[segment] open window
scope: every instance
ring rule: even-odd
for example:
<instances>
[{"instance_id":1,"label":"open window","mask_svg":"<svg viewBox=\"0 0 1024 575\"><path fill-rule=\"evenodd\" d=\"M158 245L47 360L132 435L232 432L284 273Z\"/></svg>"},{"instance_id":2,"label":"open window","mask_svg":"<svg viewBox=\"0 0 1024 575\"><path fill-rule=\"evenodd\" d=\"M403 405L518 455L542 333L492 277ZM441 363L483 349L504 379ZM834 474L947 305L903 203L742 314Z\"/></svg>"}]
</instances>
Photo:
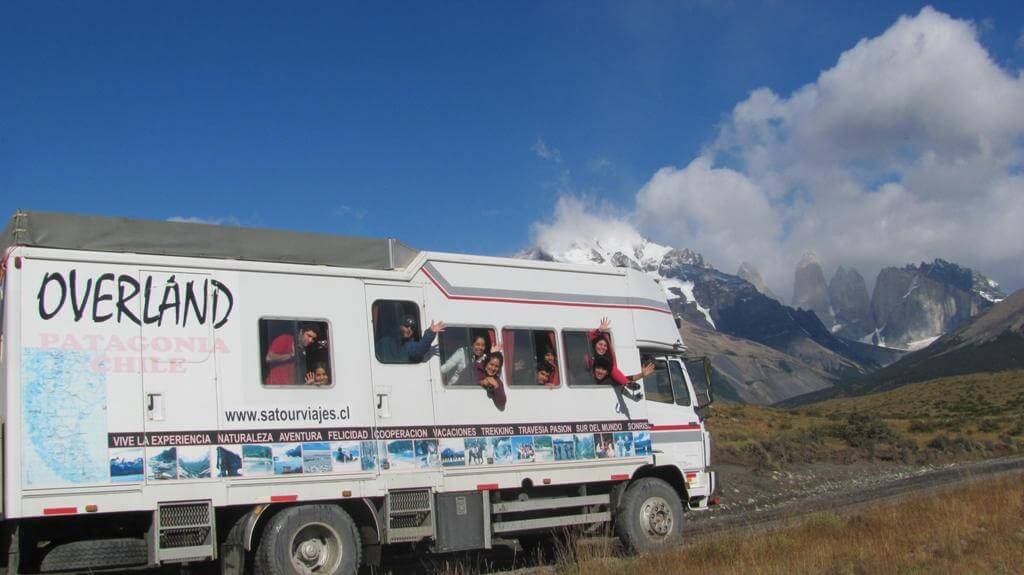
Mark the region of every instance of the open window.
<instances>
[{"instance_id":1,"label":"open window","mask_svg":"<svg viewBox=\"0 0 1024 575\"><path fill-rule=\"evenodd\" d=\"M414 302L398 300L377 300L372 305L371 311L373 327L375 356L380 363L399 364L418 363L425 358L410 355L407 343L411 341L420 341L423 333L423 327L420 322L419 308Z\"/></svg>"},{"instance_id":2,"label":"open window","mask_svg":"<svg viewBox=\"0 0 1024 575\"><path fill-rule=\"evenodd\" d=\"M562 330L563 347L565 351L566 371L569 386L606 386L595 381L594 377L591 371L593 352L590 339L591 330ZM604 332L603 336L607 341L609 345L608 353L614 362L615 355L611 332Z\"/></svg>"},{"instance_id":3,"label":"open window","mask_svg":"<svg viewBox=\"0 0 1024 575\"><path fill-rule=\"evenodd\" d=\"M553 330L521 329L502 329L502 341L506 374L506 382L511 386L554 387L559 385L561 379L558 358L556 334Z\"/></svg>"},{"instance_id":4,"label":"open window","mask_svg":"<svg viewBox=\"0 0 1024 575\"><path fill-rule=\"evenodd\" d=\"M279 319L261 318L259 322L259 328L261 363L261 380L265 386L317 386L326 387L333 384L334 376L330 353L330 340L329 325L326 321L302 319Z\"/></svg>"},{"instance_id":5,"label":"open window","mask_svg":"<svg viewBox=\"0 0 1024 575\"><path fill-rule=\"evenodd\" d=\"M439 334L440 368L443 384L449 386L477 386L474 370L474 365L479 359L489 353L495 341L495 329L487 327L461 326L447 326L444 332Z\"/></svg>"}]
</instances>

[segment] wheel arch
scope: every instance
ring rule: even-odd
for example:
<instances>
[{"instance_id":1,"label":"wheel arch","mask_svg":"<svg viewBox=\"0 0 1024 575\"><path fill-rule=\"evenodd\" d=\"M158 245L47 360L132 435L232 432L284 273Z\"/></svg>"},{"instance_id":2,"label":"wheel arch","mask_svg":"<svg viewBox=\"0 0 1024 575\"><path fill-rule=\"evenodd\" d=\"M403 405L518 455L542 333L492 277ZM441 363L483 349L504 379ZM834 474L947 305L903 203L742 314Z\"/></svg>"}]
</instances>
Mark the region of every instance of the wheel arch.
<instances>
[{"instance_id":1,"label":"wheel arch","mask_svg":"<svg viewBox=\"0 0 1024 575\"><path fill-rule=\"evenodd\" d=\"M366 498L329 501L311 501L299 503L281 504L261 504L256 506L246 515L242 538L245 551L252 551L255 547L254 542L273 516L287 508L304 505L325 504L334 504L346 511L355 523L363 540L363 545L379 544L381 539L380 519L375 508L370 500Z\"/></svg>"},{"instance_id":2,"label":"wheel arch","mask_svg":"<svg viewBox=\"0 0 1024 575\"><path fill-rule=\"evenodd\" d=\"M661 479L670 485L677 494L685 507L689 499L686 487L685 477L683 473L677 466L671 465L664 465L660 466L650 465L646 465L636 470L631 479L631 482L642 478L651 477Z\"/></svg>"}]
</instances>

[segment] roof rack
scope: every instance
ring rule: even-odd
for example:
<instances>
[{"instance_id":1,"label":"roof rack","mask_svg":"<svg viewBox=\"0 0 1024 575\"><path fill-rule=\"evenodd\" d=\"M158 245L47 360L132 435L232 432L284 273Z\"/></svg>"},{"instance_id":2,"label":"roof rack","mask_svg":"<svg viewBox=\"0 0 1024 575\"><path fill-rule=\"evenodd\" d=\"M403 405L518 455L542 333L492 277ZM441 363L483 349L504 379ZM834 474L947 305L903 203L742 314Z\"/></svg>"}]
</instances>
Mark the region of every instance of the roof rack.
<instances>
[{"instance_id":1,"label":"roof rack","mask_svg":"<svg viewBox=\"0 0 1024 575\"><path fill-rule=\"evenodd\" d=\"M14 214L0 237L0 254L13 246L25 246L121 253L131 253L317 265L380 270L404 269L417 256L418 251L394 239L382 239L240 227L188 222L163 221L19 210Z\"/></svg>"}]
</instances>

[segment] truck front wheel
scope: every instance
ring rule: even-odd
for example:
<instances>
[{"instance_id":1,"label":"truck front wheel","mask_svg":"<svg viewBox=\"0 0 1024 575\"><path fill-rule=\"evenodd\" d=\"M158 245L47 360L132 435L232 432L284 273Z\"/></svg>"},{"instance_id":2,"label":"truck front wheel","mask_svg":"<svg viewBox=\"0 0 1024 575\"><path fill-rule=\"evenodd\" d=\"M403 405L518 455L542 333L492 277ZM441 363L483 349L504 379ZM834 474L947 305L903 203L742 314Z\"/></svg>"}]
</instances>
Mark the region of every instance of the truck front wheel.
<instances>
[{"instance_id":1,"label":"truck front wheel","mask_svg":"<svg viewBox=\"0 0 1024 575\"><path fill-rule=\"evenodd\" d=\"M682 543L683 509L679 496L671 486L659 478L648 477L640 479L631 484L623 494L615 514L615 525L616 533L628 551L638 553L665 549L676 546Z\"/></svg>"},{"instance_id":2,"label":"truck front wheel","mask_svg":"<svg viewBox=\"0 0 1024 575\"><path fill-rule=\"evenodd\" d=\"M290 575L294 574L339 575L354 575L359 568L361 547L359 534L351 517L340 507L333 505L307 505L287 508L273 517L261 536L255 563L255 575Z\"/></svg>"}]
</instances>

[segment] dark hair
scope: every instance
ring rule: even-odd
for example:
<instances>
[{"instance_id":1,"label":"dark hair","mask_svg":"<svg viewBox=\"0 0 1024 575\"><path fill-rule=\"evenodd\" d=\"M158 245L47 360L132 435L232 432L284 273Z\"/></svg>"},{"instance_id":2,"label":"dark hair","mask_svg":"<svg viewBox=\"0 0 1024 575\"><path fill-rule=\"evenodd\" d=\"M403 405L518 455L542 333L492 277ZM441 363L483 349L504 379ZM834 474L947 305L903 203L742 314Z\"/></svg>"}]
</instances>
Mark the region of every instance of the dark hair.
<instances>
[{"instance_id":1,"label":"dark hair","mask_svg":"<svg viewBox=\"0 0 1024 575\"><path fill-rule=\"evenodd\" d=\"M314 373L317 369L323 369L326 373L330 374L330 370L325 362L318 362L314 364L313 369Z\"/></svg>"},{"instance_id":2,"label":"dark hair","mask_svg":"<svg viewBox=\"0 0 1024 575\"><path fill-rule=\"evenodd\" d=\"M493 352L489 352L485 357L484 361L482 362L485 366L489 363L492 358L498 358L500 362L500 366L498 367L503 367L504 363L503 353L499 351L495 351Z\"/></svg>"},{"instance_id":3,"label":"dark hair","mask_svg":"<svg viewBox=\"0 0 1024 575\"><path fill-rule=\"evenodd\" d=\"M600 357L603 355L596 352L596 345L598 341L603 340L605 341L608 347L608 352L607 350L606 355L610 357L612 354L612 348L610 338L607 333L603 332L598 332L598 334L593 337L590 342L591 346L591 350L594 357Z\"/></svg>"},{"instance_id":4,"label":"dark hair","mask_svg":"<svg viewBox=\"0 0 1024 575\"><path fill-rule=\"evenodd\" d=\"M490 338L486 332L479 332L472 335L470 341L471 345L478 339L483 339L485 346L488 346L490 342Z\"/></svg>"},{"instance_id":5,"label":"dark hair","mask_svg":"<svg viewBox=\"0 0 1024 575\"><path fill-rule=\"evenodd\" d=\"M592 366L592 369L601 368L611 372L612 366L611 362L607 357L599 356L594 358Z\"/></svg>"},{"instance_id":6,"label":"dark hair","mask_svg":"<svg viewBox=\"0 0 1024 575\"><path fill-rule=\"evenodd\" d=\"M544 361L539 361L536 366L536 371L539 372L554 373L554 366L550 362Z\"/></svg>"},{"instance_id":7,"label":"dark hair","mask_svg":"<svg viewBox=\"0 0 1024 575\"><path fill-rule=\"evenodd\" d=\"M318 338L320 333L318 326L313 323L305 323L301 325L299 330L299 334L303 334L308 331L312 331Z\"/></svg>"}]
</instances>

